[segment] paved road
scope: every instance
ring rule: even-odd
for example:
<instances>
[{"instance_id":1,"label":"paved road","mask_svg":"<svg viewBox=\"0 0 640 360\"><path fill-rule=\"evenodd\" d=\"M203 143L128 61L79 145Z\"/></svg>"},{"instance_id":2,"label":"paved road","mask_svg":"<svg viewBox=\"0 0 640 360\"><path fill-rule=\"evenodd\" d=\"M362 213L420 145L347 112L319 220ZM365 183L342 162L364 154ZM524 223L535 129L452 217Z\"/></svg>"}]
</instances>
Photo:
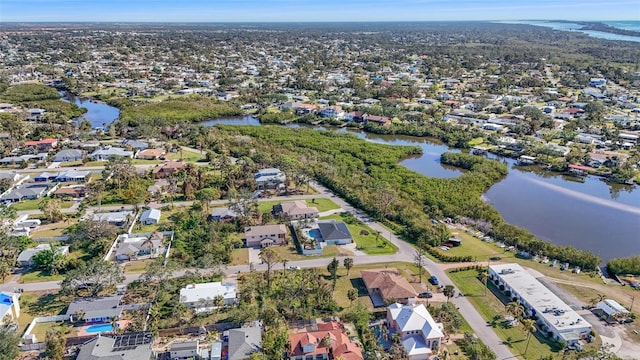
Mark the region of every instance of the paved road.
<instances>
[{"instance_id":1,"label":"paved road","mask_svg":"<svg viewBox=\"0 0 640 360\"><path fill-rule=\"evenodd\" d=\"M324 187L316 183L311 184L320 194L296 196L282 196L259 200L262 201L302 199L328 197L345 210L354 214L374 230L380 231L380 235L393 243L399 248L397 254L376 256L358 255L352 257L355 264L364 264L394 262L398 261L407 262L414 262L415 249L409 244L401 239L379 224L371 220L340 198L336 196ZM493 330L465 297L458 297L451 300L458 307L462 315L467 321L477 336L496 353L498 359L508 359L515 358L507 346L503 344ZM12 291L16 288L21 288L25 291L34 291L57 290L61 283L57 281L22 284L11 282L0 286L0 290ZM440 266L440 265L425 257L425 268L430 274L439 277L441 285L454 285ZM325 267L332 260L328 258L315 258L313 259L287 262L289 265L307 268ZM232 275L242 272L247 272L251 269L249 265L239 265L221 268L226 275ZM128 274L123 284L127 284L139 278L140 274ZM266 264L253 264L255 271L263 271L267 268ZM187 271L194 271L194 268L189 270L182 270L174 272L173 277L183 276ZM212 204L223 204L227 201L219 200ZM345 257L338 257L341 263Z\"/></svg>"}]
</instances>

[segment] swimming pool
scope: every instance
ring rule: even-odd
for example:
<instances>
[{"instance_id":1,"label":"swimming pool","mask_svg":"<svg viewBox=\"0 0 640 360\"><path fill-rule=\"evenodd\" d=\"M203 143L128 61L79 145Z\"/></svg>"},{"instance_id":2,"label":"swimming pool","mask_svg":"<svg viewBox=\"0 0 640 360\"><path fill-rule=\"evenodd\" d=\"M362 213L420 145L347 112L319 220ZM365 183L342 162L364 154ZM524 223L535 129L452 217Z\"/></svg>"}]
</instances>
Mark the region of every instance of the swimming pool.
<instances>
[{"instance_id":1,"label":"swimming pool","mask_svg":"<svg viewBox=\"0 0 640 360\"><path fill-rule=\"evenodd\" d=\"M90 326L84 330L88 333L95 333L108 332L113 330L113 328L111 324L101 324L99 325L94 325ZM116 324L118 329L121 325L117 324Z\"/></svg>"},{"instance_id":2,"label":"swimming pool","mask_svg":"<svg viewBox=\"0 0 640 360\"><path fill-rule=\"evenodd\" d=\"M320 240L322 237L320 232L319 229L315 228L314 229L310 229L306 231L307 236L311 238L316 240Z\"/></svg>"}]
</instances>

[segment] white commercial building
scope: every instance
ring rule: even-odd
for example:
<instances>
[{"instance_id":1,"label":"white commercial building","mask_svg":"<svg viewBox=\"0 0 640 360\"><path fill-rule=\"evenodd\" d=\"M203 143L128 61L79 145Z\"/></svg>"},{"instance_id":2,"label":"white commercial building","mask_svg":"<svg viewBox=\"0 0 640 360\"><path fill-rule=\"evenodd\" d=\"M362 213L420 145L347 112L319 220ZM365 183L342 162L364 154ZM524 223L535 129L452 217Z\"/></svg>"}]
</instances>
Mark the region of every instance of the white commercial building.
<instances>
[{"instance_id":1,"label":"white commercial building","mask_svg":"<svg viewBox=\"0 0 640 360\"><path fill-rule=\"evenodd\" d=\"M592 326L581 316L572 309L563 301L518 264L512 263L511 264L491 265L489 269L489 275L491 280L514 301L519 301L524 307L528 315L536 319L538 328L542 331L541 333L560 341L564 341L568 345L577 342L580 338L589 334Z\"/></svg>"}]
</instances>

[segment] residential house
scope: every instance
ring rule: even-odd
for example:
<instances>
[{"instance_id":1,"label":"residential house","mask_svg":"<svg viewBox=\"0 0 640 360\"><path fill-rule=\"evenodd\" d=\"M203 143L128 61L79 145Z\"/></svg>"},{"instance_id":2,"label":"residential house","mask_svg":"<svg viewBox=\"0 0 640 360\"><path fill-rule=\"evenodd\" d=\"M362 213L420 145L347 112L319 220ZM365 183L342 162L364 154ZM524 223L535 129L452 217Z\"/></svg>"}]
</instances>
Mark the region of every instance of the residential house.
<instances>
[{"instance_id":1,"label":"residential house","mask_svg":"<svg viewBox=\"0 0 640 360\"><path fill-rule=\"evenodd\" d=\"M342 323L332 321L330 322L317 324L317 331L306 331L295 333L289 335L289 349L288 358L292 360L304 360L308 359L321 360L331 360L339 358L346 360L363 360L362 350L356 343L352 342L346 334ZM328 346L324 342L328 341Z\"/></svg>"},{"instance_id":2,"label":"residential house","mask_svg":"<svg viewBox=\"0 0 640 360\"><path fill-rule=\"evenodd\" d=\"M32 183L28 184L23 184L15 186L13 189L0 196L0 202L7 203L20 202L18 201L38 199L43 196L45 196L54 191L57 187L57 185L49 183Z\"/></svg>"},{"instance_id":3,"label":"residential house","mask_svg":"<svg viewBox=\"0 0 640 360\"><path fill-rule=\"evenodd\" d=\"M167 179L156 179L153 185L150 185L147 189L148 192L152 195L157 195L161 194L165 192L167 187L170 185Z\"/></svg>"},{"instance_id":4,"label":"residential house","mask_svg":"<svg viewBox=\"0 0 640 360\"><path fill-rule=\"evenodd\" d=\"M442 324L436 323L424 305L405 305L398 303L394 303L387 308L387 321L392 334L398 334L410 360L425 360L432 359L438 352L441 343L444 337Z\"/></svg>"},{"instance_id":5,"label":"residential house","mask_svg":"<svg viewBox=\"0 0 640 360\"><path fill-rule=\"evenodd\" d=\"M165 178L175 174L187 167L187 163L179 161L167 161L162 164L157 166L152 170L155 179L161 178Z\"/></svg>"},{"instance_id":6,"label":"residential house","mask_svg":"<svg viewBox=\"0 0 640 360\"><path fill-rule=\"evenodd\" d=\"M245 228L245 247L268 247L274 245L280 245L284 243L286 239L286 227L282 224L275 225L263 225L248 227Z\"/></svg>"},{"instance_id":7,"label":"residential house","mask_svg":"<svg viewBox=\"0 0 640 360\"><path fill-rule=\"evenodd\" d=\"M364 122L364 117L365 113L362 111L351 111L345 115L345 120L359 123Z\"/></svg>"},{"instance_id":8,"label":"residential house","mask_svg":"<svg viewBox=\"0 0 640 360\"><path fill-rule=\"evenodd\" d=\"M35 121L43 117L46 112L46 110L44 109L36 108L32 108L27 110L27 114L28 114L27 120Z\"/></svg>"},{"instance_id":9,"label":"residential house","mask_svg":"<svg viewBox=\"0 0 640 360\"><path fill-rule=\"evenodd\" d=\"M57 189L53 194L55 196L61 198L65 198L69 197L75 199L82 198L86 196L86 192L87 190L85 185L72 185L68 186L64 186Z\"/></svg>"},{"instance_id":10,"label":"residential house","mask_svg":"<svg viewBox=\"0 0 640 360\"><path fill-rule=\"evenodd\" d=\"M133 234L122 234L117 237L117 247L114 256L117 261L130 261L161 257L166 253L166 246L164 240L164 236L172 236L173 232L153 232L155 233Z\"/></svg>"},{"instance_id":11,"label":"residential house","mask_svg":"<svg viewBox=\"0 0 640 360\"><path fill-rule=\"evenodd\" d=\"M414 303L418 294L411 284L394 268L366 270L361 271L361 276L373 302L374 306L385 306L385 300L393 299L404 304L409 304Z\"/></svg>"},{"instance_id":12,"label":"residential house","mask_svg":"<svg viewBox=\"0 0 640 360\"><path fill-rule=\"evenodd\" d=\"M101 221L106 222L113 225L121 227L125 225L133 216L133 212L128 210L121 210L123 211L112 212L108 212L94 213L92 217L93 221Z\"/></svg>"},{"instance_id":13,"label":"residential house","mask_svg":"<svg viewBox=\"0 0 640 360\"><path fill-rule=\"evenodd\" d=\"M324 220L322 221L318 221L317 225L321 235L322 241L329 245L343 245L352 243L353 239L351 234L344 222L337 222L334 220Z\"/></svg>"},{"instance_id":14,"label":"residential house","mask_svg":"<svg viewBox=\"0 0 640 360\"><path fill-rule=\"evenodd\" d=\"M33 181L38 182L46 182L55 180L55 179L59 174L60 173L48 172L43 172L39 174L35 176L34 175Z\"/></svg>"},{"instance_id":15,"label":"residential house","mask_svg":"<svg viewBox=\"0 0 640 360\"><path fill-rule=\"evenodd\" d=\"M104 323L112 321L112 319L119 319L122 313L123 307L119 305L122 298L122 295L111 295L113 296L83 298L75 299L68 307L65 314L69 316L72 322L75 319L82 320L86 323Z\"/></svg>"},{"instance_id":16,"label":"residential house","mask_svg":"<svg viewBox=\"0 0 640 360\"><path fill-rule=\"evenodd\" d=\"M296 115L303 115L315 113L317 112L317 106L313 104L297 104L294 108Z\"/></svg>"},{"instance_id":17,"label":"residential house","mask_svg":"<svg viewBox=\"0 0 640 360\"><path fill-rule=\"evenodd\" d=\"M148 143L142 141L131 139L124 139L121 143L121 145L126 147L128 146L134 149L139 150L144 150L148 148L149 147Z\"/></svg>"},{"instance_id":18,"label":"residential house","mask_svg":"<svg viewBox=\"0 0 640 360\"><path fill-rule=\"evenodd\" d=\"M589 86L596 87L601 87L606 86L606 79L602 78L590 78L589 85Z\"/></svg>"},{"instance_id":19,"label":"residential house","mask_svg":"<svg viewBox=\"0 0 640 360\"><path fill-rule=\"evenodd\" d=\"M28 267L33 266L33 257L39 252L52 249L51 244L40 244L33 248L28 248L22 251L19 255L16 261L19 267ZM56 253L66 256L69 254L69 246L59 246L55 248Z\"/></svg>"},{"instance_id":20,"label":"residential house","mask_svg":"<svg viewBox=\"0 0 640 360\"><path fill-rule=\"evenodd\" d=\"M42 139L35 141L27 141L23 144L27 148L32 148L38 151L43 152L47 152L57 148L58 144L58 140L53 138L45 138L47 139Z\"/></svg>"},{"instance_id":21,"label":"residential house","mask_svg":"<svg viewBox=\"0 0 640 360\"><path fill-rule=\"evenodd\" d=\"M317 208L308 206L305 200L299 200L297 201L293 201L283 202L280 204L274 205L271 212L276 217L283 217L290 220L308 219L313 218L317 218L319 213Z\"/></svg>"},{"instance_id":22,"label":"residential house","mask_svg":"<svg viewBox=\"0 0 640 360\"><path fill-rule=\"evenodd\" d=\"M20 306L19 301L20 293L4 292L0 292L0 326L4 325L8 325L10 323L16 323L20 315Z\"/></svg>"},{"instance_id":23,"label":"residential house","mask_svg":"<svg viewBox=\"0 0 640 360\"><path fill-rule=\"evenodd\" d=\"M194 359L198 359L200 354L199 353L199 340L193 341L187 341L173 342L169 344L169 354L171 360Z\"/></svg>"},{"instance_id":24,"label":"residential house","mask_svg":"<svg viewBox=\"0 0 640 360\"><path fill-rule=\"evenodd\" d=\"M53 159L54 162L63 162L80 161L84 158L86 154L83 150L75 149L66 149L60 151L56 153Z\"/></svg>"},{"instance_id":25,"label":"residential house","mask_svg":"<svg viewBox=\"0 0 640 360\"><path fill-rule=\"evenodd\" d=\"M152 149L148 149L142 150L136 154L136 158L146 160L156 160L165 156L166 154L166 150L161 148L154 148Z\"/></svg>"},{"instance_id":26,"label":"residential house","mask_svg":"<svg viewBox=\"0 0 640 360\"><path fill-rule=\"evenodd\" d=\"M345 113L340 106L336 105L337 106L331 106L327 107L320 111L320 113L319 113L321 117L330 118L341 119L345 117Z\"/></svg>"},{"instance_id":27,"label":"residential house","mask_svg":"<svg viewBox=\"0 0 640 360\"><path fill-rule=\"evenodd\" d=\"M280 170L276 168L266 168L258 171L254 176L258 189L275 188L280 184L286 182L286 177L285 173Z\"/></svg>"},{"instance_id":28,"label":"residential house","mask_svg":"<svg viewBox=\"0 0 640 360\"><path fill-rule=\"evenodd\" d=\"M133 158L134 153L121 148L109 146L104 147L96 150L88 156L92 161L107 161L112 158L125 157L129 158Z\"/></svg>"},{"instance_id":29,"label":"residential house","mask_svg":"<svg viewBox=\"0 0 640 360\"><path fill-rule=\"evenodd\" d=\"M86 182L89 176L90 176L90 172L86 171L80 171L73 169L61 172L55 179L56 182Z\"/></svg>"},{"instance_id":30,"label":"residential house","mask_svg":"<svg viewBox=\"0 0 640 360\"><path fill-rule=\"evenodd\" d=\"M258 327L248 327L244 328L231 329L228 333L228 355L227 360L239 360L248 359L251 355L253 353L262 351L261 343L262 339L262 330Z\"/></svg>"},{"instance_id":31,"label":"residential house","mask_svg":"<svg viewBox=\"0 0 640 360\"><path fill-rule=\"evenodd\" d=\"M237 217L238 217L238 214L234 211L228 208L213 208L210 217L211 220L216 221L222 221L224 222L231 221Z\"/></svg>"},{"instance_id":32,"label":"residential house","mask_svg":"<svg viewBox=\"0 0 640 360\"><path fill-rule=\"evenodd\" d=\"M129 333L117 335L115 334L99 334L94 338L81 345L76 360L144 360L155 359L156 357L152 347L153 335L150 333L137 332L139 333Z\"/></svg>"},{"instance_id":33,"label":"residential house","mask_svg":"<svg viewBox=\"0 0 640 360\"><path fill-rule=\"evenodd\" d=\"M21 178L21 174L14 171L3 171L1 172L0 173L0 180L6 180L12 184L20 180Z\"/></svg>"},{"instance_id":34,"label":"residential house","mask_svg":"<svg viewBox=\"0 0 640 360\"><path fill-rule=\"evenodd\" d=\"M630 312L624 307L614 300L610 299L604 299L596 304L596 308L600 310L604 314L608 317L612 318L623 317L629 316ZM2 313L0 310L0 316Z\"/></svg>"},{"instance_id":35,"label":"residential house","mask_svg":"<svg viewBox=\"0 0 640 360\"><path fill-rule=\"evenodd\" d=\"M141 215L139 220L141 224L147 225L158 224L160 220L161 215L161 211L157 209L146 209Z\"/></svg>"},{"instance_id":36,"label":"residential house","mask_svg":"<svg viewBox=\"0 0 640 360\"><path fill-rule=\"evenodd\" d=\"M387 117L374 115L364 114L364 119L366 123L373 123L377 125L384 126L389 125L391 124L391 120Z\"/></svg>"},{"instance_id":37,"label":"residential house","mask_svg":"<svg viewBox=\"0 0 640 360\"><path fill-rule=\"evenodd\" d=\"M180 294L179 301L189 307L195 309L196 313L203 312L207 312L218 307L213 300L220 296L223 298L223 305L227 306L235 304L237 301L236 285L230 283L224 284L221 282L208 282L210 283L194 284L190 284L180 290Z\"/></svg>"}]
</instances>

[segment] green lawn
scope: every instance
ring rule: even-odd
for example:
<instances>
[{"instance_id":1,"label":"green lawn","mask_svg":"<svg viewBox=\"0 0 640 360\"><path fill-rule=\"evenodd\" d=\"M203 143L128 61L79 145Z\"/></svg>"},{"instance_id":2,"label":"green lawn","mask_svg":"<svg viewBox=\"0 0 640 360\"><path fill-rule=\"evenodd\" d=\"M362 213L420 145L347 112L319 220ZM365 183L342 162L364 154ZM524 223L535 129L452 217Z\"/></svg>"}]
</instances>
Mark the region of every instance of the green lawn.
<instances>
[{"instance_id":1,"label":"green lawn","mask_svg":"<svg viewBox=\"0 0 640 360\"><path fill-rule=\"evenodd\" d=\"M38 206L42 199L33 199L31 200L27 200L21 201L17 203L12 204L11 207L17 211L32 210L38 210ZM61 200L61 209L69 208L73 205L74 201L70 200Z\"/></svg>"},{"instance_id":2,"label":"green lawn","mask_svg":"<svg viewBox=\"0 0 640 360\"><path fill-rule=\"evenodd\" d=\"M326 198L319 198L315 199L307 199L306 201L308 205L308 206L317 208L319 212L323 212L329 210L340 209L340 206L339 206L331 200Z\"/></svg>"},{"instance_id":3,"label":"green lawn","mask_svg":"<svg viewBox=\"0 0 640 360\"><path fill-rule=\"evenodd\" d=\"M146 271L147 264L148 264L155 261L155 259L145 259L143 260L139 260L126 262L124 266L124 272L125 274L129 274L142 273Z\"/></svg>"},{"instance_id":4,"label":"green lawn","mask_svg":"<svg viewBox=\"0 0 640 360\"><path fill-rule=\"evenodd\" d=\"M22 335L34 317L56 315L60 314L68 305L73 300L73 296L67 296L46 292L23 292L20 297L21 314L18 320L19 329L18 333Z\"/></svg>"},{"instance_id":5,"label":"green lawn","mask_svg":"<svg viewBox=\"0 0 640 360\"><path fill-rule=\"evenodd\" d=\"M362 223L355 222L346 224L357 246L357 248L369 255L393 254L397 252L397 247L393 244L385 239L382 235L378 236L375 231ZM320 218L326 220L332 219L338 221L348 221L350 215L336 214L331 215Z\"/></svg>"},{"instance_id":6,"label":"green lawn","mask_svg":"<svg viewBox=\"0 0 640 360\"><path fill-rule=\"evenodd\" d=\"M486 261L491 257L501 257L501 261L507 258L514 258L513 253L509 252L505 254L504 250L490 243L485 242L461 230L458 231L452 230L452 234L462 239L462 245L457 247L451 247L448 251L444 251L438 248L438 251L444 254L452 256L471 256L477 258L478 261Z\"/></svg>"},{"instance_id":7,"label":"green lawn","mask_svg":"<svg viewBox=\"0 0 640 360\"><path fill-rule=\"evenodd\" d=\"M182 153L179 149L177 152L170 152L165 156L169 160L180 160L186 162L197 162L198 160L205 159L200 154L190 151L186 150L182 150Z\"/></svg>"},{"instance_id":8,"label":"green lawn","mask_svg":"<svg viewBox=\"0 0 640 360\"><path fill-rule=\"evenodd\" d=\"M43 271L33 271L25 274L20 277L19 280L20 283L40 282L49 281L58 281L64 279L64 275L51 275L47 272Z\"/></svg>"},{"instance_id":9,"label":"green lawn","mask_svg":"<svg viewBox=\"0 0 640 360\"><path fill-rule=\"evenodd\" d=\"M530 342L526 355L523 355L526 345L526 335L520 326L510 328L504 326L500 320L494 321L498 316L505 316L505 306L501 300L489 289L485 292L485 288L481 282L476 278L478 272L474 270L469 271L451 272L448 274L451 279L480 314L494 330L501 340L506 341L510 338L511 350L517 357L518 354L526 359L538 359L543 356L551 355L556 356L560 349L554 344L539 335L532 336ZM492 284L491 288L497 292L499 292Z\"/></svg>"},{"instance_id":10,"label":"green lawn","mask_svg":"<svg viewBox=\"0 0 640 360\"><path fill-rule=\"evenodd\" d=\"M290 243L290 245L277 246L271 247L279 256L281 259L285 259L289 261L307 260L309 259L321 257L348 256L353 256L353 253L338 246L332 245L324 247L322 255L303 255L298 253L294 245Z\"/></svg>"},{"instance_id":11,"label":"green lawn","mask_svg":"<svg viewBox=\"0 0 640 360\"><path fill-rule=\"evenodd\" d=\"M247 265L249 262L249 253L247 248L239 248L237 249L233 249L231 254L232 258L231 263L227 264L230 265Z\"/></svg>"}]
</instances>

